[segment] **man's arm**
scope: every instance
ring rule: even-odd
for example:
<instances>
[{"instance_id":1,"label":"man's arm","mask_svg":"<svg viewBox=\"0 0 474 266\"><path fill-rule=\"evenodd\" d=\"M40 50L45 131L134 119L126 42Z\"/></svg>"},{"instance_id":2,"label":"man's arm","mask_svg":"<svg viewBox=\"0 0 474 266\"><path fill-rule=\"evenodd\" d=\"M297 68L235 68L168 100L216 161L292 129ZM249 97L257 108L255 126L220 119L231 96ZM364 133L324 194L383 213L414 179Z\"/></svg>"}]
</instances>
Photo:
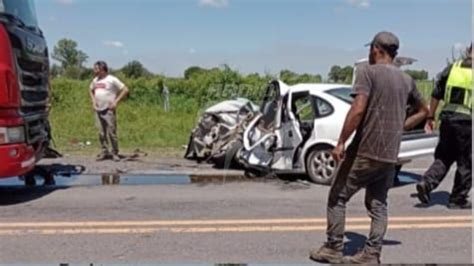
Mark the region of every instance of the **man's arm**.
<instances>
[{"instance_id":1,"label":"man's arm","mask_svg":"<svg viewBox=\"0 0 474 266\"><path fill-rule=\"evenodd\" d=\"M359 126L361 122L366 111L368 100L368 96L364 94L357 94L347 115L344 124L337 146L333 151L333 155L334 159L338 162L342 160L344 156L345 144L350 137L355 131Z\"/></svg>"},{"instance_id":2,"label":"man's arm","mask_svg":"<svg viewBox=\"0 0 474 266\"><path fill-rule=\"evenodd\" d=\"M431 100L431 102L428 115L427 120L425 127L425 131L428 133L432 133L434 129L434 127L435 115L440 101L437 99L433 97Z\"/></svg>"},{"instance_id":3,"label":"man's arm","mask_svg":"<svg viewBox=\"0 0 474 266\"><path fill-rule=\"evenodd\" d=\"M96 104L94 92L93 85L91 84L89 91L90 97L92 102L92 106L95 111L97 109L97 105Z\"/></svg>"},{"instance_id":4,"label":"man's arm","mask_svg":"<svg viewBox=\"0 0 474 266\"><path fill-rule=\"evenodd\" d=\"M413 79L412 82L412 89L409 94L408 97L408 104L413 107L416 112L410 116L406 118L404 125L404 130L410 130L425 120L428 115L429 110L427 105L425 101L420 93L417 88L416 83Z\"/></svg>"},{"instance_id":5,"label":"man's arm","mask_svg":"<svg viewBox=\"0 0 474 266\"><path fill-rule=\"evenodd\" d=\"M108 109L115 110L120 102L121 102L124 97L128 95L129 91L129 90L127 86L123 86L123 87L119 94L115 100L109 107L110 108Z\"/></svg>"},{"instance_id":6,"label":"man's arm","mask_svg":"<svg viewBox=\"0 0 474 266\"><path fill-rule=\"evenodd\" d=\"M404 130L410 130L421 123L422 122L427 118L429 111L428 107L427 106L423 100L417 102L415 107L417 111L417 112L406 119L404 126Z\"/></svg>"},{"instance_id":7,"label":"man's arm","mask_svg":"<svg viewBox=\"0 0 474 266\"><path fill-rule=\"evenodd\" d=\"M440 74L438 74L434 90L433 91L426 124L425 127L425 132L432 133L434 129L434 124L436 112L438 108L440 101L444 98L445 90L448 78L452 68L452 64L443 70Z\"/></svg>"}]
</instances>

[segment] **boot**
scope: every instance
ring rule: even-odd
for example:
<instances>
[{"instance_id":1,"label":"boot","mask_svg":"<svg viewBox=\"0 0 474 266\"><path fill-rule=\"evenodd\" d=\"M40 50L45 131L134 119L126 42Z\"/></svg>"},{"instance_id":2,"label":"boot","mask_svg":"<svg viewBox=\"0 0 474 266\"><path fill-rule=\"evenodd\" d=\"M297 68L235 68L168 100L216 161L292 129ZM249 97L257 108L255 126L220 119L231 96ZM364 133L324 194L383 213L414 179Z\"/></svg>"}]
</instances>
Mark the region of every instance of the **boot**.
<instances>
[{"instance_id":1,"label":"boot","mask_svg":"<svg viewBox=\"0 0 474 266\"><path fill-rule=\"evenodd\" d=\"M340 264L342 261L343 256L342 249L336 249L325 243L322 247L317 250L314 250L310 252L310 259L317 262L323 263Z\"/></svg>"},{"instance_id":2,"label":"boot","mask_svg":"<svg viewBox=\"0 0 474 266\"><path fill-rule=\"evenodd\" d=\"M426 183L425 182L421 182L416 185L417 193L418 198L422 203L427 204L430 202L430 191Z\"/></svg>"},{"instance_id":3,"label":"boot","mask_svg":"<svg viewBox=\"0 0 474 266\"><path fill-rule=\"evenodd\" d=\"M380 253L378 252L369 251L368 249L364 248L364 249L360 251L353 256L347 256L343 258L343 263L346 264L380 264Z\"/></svg>"}]
</instances>

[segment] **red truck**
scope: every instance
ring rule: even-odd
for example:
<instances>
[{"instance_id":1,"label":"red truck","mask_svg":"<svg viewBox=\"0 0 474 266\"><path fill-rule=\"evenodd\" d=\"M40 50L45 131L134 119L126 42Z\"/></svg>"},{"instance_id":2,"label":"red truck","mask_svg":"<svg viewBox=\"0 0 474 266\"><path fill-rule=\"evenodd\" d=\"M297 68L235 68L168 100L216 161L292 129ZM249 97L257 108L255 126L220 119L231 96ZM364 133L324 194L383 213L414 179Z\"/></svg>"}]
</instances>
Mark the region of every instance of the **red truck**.
<instances>
[{"instance_id":1,"label":"red truck","mask_svg":"<svg viewBox=\"0 0 474 266\"><path fill-rule=\"evenodd\" d=\"M0 178L26 175L34 169L37 162L43 157L51 139L48 119L49 107L49 59L47 45L43 34L38 25L35 8L33 0L0 0Z\"/></svg>"}]
</instances>

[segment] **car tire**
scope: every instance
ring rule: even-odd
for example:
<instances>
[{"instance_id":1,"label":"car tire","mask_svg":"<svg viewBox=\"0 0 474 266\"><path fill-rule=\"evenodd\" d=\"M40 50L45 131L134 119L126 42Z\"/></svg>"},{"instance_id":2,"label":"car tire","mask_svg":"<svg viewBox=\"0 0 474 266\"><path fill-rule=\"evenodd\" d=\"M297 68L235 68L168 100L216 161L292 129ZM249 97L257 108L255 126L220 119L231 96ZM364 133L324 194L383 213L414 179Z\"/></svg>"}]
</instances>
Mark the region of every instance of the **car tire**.
<instances>
[{"instance_id":1,"label":"car tire","mask_svg":"<svg viewBox=\"0 0 474 266\"><path fill-rule=\"evenodd\" d=\"M332 147L328 145L324 145L322 146L316 146L311 150L306 158L306 170L310 181L311 181L317 184L326 185L331 185L332 181L336 174L337 168L337 164L331 155Z\"/></svg>"}]
</instances>

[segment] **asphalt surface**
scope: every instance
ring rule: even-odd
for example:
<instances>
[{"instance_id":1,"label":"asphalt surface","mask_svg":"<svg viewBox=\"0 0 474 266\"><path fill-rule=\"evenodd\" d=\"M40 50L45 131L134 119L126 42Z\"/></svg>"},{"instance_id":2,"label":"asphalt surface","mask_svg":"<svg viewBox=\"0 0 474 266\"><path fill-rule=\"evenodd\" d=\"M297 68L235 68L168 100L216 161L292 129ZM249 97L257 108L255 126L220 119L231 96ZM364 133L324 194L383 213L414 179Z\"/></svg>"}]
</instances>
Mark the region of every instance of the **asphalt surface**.
<instances>
[{"instance_id":1,"label":"asphalt surface","mask_svg":"<svg viewBox=\"0 0 474 266\"><path fill-rule=\"evenodd\" d=\"M79 184L68 186L26 188L6 185L0 187L0 263L170 263L174 264L191 263L213 264L218 263L244 263L313 264L308 258L309 251L320 246L325 240L325 205L329 188L300 181L287 181L276 179L260 179L256 181L240 181L219 179L212 182L194 182L161 184L152 182L113 185L113 182L97 184ZM391 190L389 197L389 210L391 219L384 246L382 263L472 263L472 212L464 210L448 210L446 206L453 180L453 172L448 176L439 190L432 194L433 202L430 206L421 206L413 194L415 190L413 182L431 161L427 158L405 166L402 178L407 183ZM362 190L348 205L346 244L345 254L352 254L363 246L369 224L364 207Z\"/></svg>"}]
</instances>

